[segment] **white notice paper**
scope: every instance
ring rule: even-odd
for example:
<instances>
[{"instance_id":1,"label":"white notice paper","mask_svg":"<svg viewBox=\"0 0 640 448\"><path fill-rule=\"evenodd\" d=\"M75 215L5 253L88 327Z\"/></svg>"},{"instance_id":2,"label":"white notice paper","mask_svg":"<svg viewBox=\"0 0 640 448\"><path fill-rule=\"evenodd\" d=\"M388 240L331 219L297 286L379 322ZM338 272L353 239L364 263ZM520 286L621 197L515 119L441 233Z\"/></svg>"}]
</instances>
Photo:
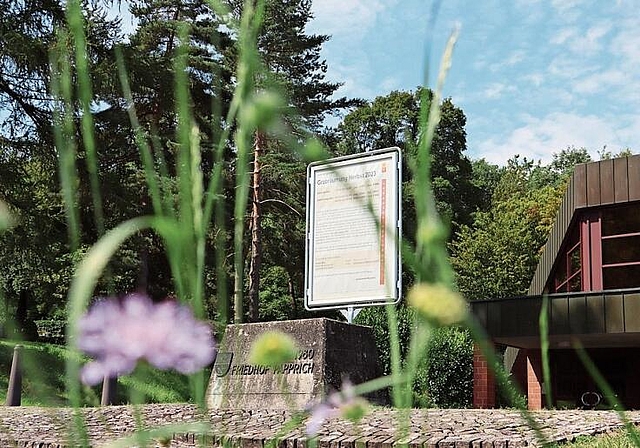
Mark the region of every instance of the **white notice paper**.
<instances>
[{"instance_id":1,"label":"white notice paper","mask_svg":"<svg viewBox=\"0 0 640 448\"><path fill-rule=\"evenodd\" d=\"M397 244L399 212L398 195L399 185L398 152L394 151L310 167L308 209L308 223L309 241L307 259L308 307L313 308L367 302L392 302L397 298L398 262L398 248Z\"/></svg>"}]
</instances>

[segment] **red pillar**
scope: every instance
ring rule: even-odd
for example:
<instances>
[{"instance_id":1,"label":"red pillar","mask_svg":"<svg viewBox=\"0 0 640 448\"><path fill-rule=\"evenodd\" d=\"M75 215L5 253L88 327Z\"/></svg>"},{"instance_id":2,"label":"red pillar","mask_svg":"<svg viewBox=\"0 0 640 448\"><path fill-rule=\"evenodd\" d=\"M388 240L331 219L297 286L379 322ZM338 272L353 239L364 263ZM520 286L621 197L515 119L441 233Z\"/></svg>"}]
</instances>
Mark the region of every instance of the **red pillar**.
<instances>
[{"instance_id":1,"label":"red pillar","mask_svg":"<svg viewBox=\"0 0 640 448\"><path fill-rule=\"evenodd\" d=\"M527 350L526 359L527 357L527 388L528 410L537 410L542 409L543 405L542 398L542 379L543 377L542 372L540 352L536 350Z\"/></svg>"},{"instance_id":2,"label":"red pillar","mask_svg":"<svg viewBox=\"0 0 640 448\"><path fill-rule=\"evenodd\" d=\"M474 376L473 379L473 408L494 408L496 403L495 384L495 380L487 361L477 344L474 344L473 367Z\"/></svg>"}]
</instances>

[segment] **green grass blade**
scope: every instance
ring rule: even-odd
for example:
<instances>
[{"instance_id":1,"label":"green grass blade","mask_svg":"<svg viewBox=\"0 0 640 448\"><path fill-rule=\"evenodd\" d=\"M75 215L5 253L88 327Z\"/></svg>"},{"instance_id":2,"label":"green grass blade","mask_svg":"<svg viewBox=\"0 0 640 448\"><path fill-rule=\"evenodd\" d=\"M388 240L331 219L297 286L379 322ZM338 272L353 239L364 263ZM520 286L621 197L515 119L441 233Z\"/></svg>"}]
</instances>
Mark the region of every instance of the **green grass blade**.
<instances>
[{"instance_id":1,"label":"green grass blade","mask_svg":"<svg viewBox=\"0 0 640 448\"><path fill-rule=\"evenodd\" d=\"M438 77L436 88L431 95L427 89L423 89L421 98L420 119L421 129L418 145L418 151L414 173L416 185L415 192L415 204L418 226L416 237L416 253L418 263L416 267L418 281L435 281L450 285L454 283L454 275L448 261L448 255L446 249L446 237L448 233L438 216L431 186L431 146L440 118L440 105L445 79L451 64L453 50L459 33L456 28L449 38L443 55Z\"/></svg>"},{"instance_id":2,"label":"green grass blade","mask_svg":"<svg viewBox=\"0 0 640 448\"><path fill-rule=\"evenodd\" d=\"M203 175L201 168L201 155L199 131L196 125L191 128L189 147L190 157L191 198L192 202L191 210L193 214L192 218L193 226L193 233L195 240L196 257L195 258L196 270L195 283L193 288L194 302L197 312L201 312L203 305L203 286L205 255L205 238L207 227L203 221L203 202L204 198Z\"/></svg>"},{"instance_id":3,"label":"green grass blade","mask_svg":"<svg viewBox=\"0 0 640 448\"><path fill-rule=\"evenodd\" d=\"M543 433L539 424L533 419L532 415L527 409L516 387L512 382L509 375L499 361L493 348L484 330L478 323L473 315L469 314L465 323L471 334L475 343L487 361L487 363L494 375L498 387L505 397L510 405L518 409L522 417L528 425L533 430L538 442L545 447L548 443L547 439Z\"/></svg>"},{"instance_id":4,"label":"green grass blade","mask_svg":"<svg viewBox=\"0 0 640 448\"><path fill-rule=\"evenodd\" d=\"M66 48L68 36L64 30L60 30L57 35L57 45L55 50L50 53L51 79L51 90L56 102L53 112L54 124L53 128L55 144L58 154L58 168L67 224L67 229L71 251L77 250L80 242L80 224L79 211L77 205L77 195L78 177L76 169L76 145L73 109L73 100L71 74L71 66Z\"/></svg>"},{"instance_id":5,"label":"green grass blade","mask_svg":"<svg viewBox=\"0 0 640 448\"><path fill-rule=\"evenodd\" d=\"M191 142L194 123L190 106L189 78L187 73L189 53L188 44L189 40L188 27L185 23L181 23L178 30L179 42L174 60L176 109L176 114L178 121L177 135L178 145L177 163L176 172L178 176L180 219L191 233L194 229L193 216L193 206L191 168Z\"/></svg>"},{"instance_id":6,"label":"green grass blade","mask_svg":"<svg viewBox=\"0 0 640 448\"><path fill-rule=\"evenodd\" d=\"M169 210L163 211L160 190L158 184L158 178L157 173L154 167L154 162L152 152L138 119L128 78L121 48L116 46L115 52L120 82L125 98L128 104L127 111L135 136L136 142L140 151L141 158L145 172L145 176L155 215L160 215L171 212Z\"/></svg>"},{"instance_id":7,"label":"green grass blade","mask_svg":"<svg viewBox=\"0 0 640 448\"><path fill-rule=\"evenodd\" d=\"M151 133L151 139L155 157L158 163L158 170L162 181L160 185L161 197L164 203L164 209L167 215L175 218L177 213L175 209L175 205L173 200L174 192L172 188L173 182L172 184L171 179L164 154L162 142L161 141L156 130L152 126Z\"/></svg>"},{"instance_id":8,"label":"green grass blade","mask_svg":"<svg viewBox=\"0 0 640 448\"><path fill-rule=\"evenodd\" d=\"M400 348L400 340L398 332L398 323L396 307L392 304L386 304L386 312L389 331L391 373L396 377L402 375L402 368ZM407 383L403 384L394 384L391 389L392 395L392 401L395 406L401 407L403 403L403 388L407 387Z\"/></svg>"},{"instance_id":9,"label":"green grass blade","mask_svg":"<svg viewBox=\"0 0 640 448\"><path fill-rule=\"evenodd\" d=\"M541 352L543 377L547 408L551 409L553 406L553 402L551 386L551 377L549 359L549 330L548 326L549 314L549 299L547 295L543 296L542 306L539 317L539 324L541 348Z\"/></svg>"},{"instance_id":10,"label":"green grass blade","mask_svg":"<svg viewBox=\"0 0 640 448\"><path fill-rule=\"evenodd\" d=\"M239 100L239 111L238 128L236 132L235 141L237 154L236 159L236 189L234 213L234 322L239 323L243 321L244 253L244 224L250 184L248 163L251 146L251 139L254 131L243 118L241 108L248 107L248 98L254 87L254 76L258 61L256 46L256 34L259 27L261 16L259 12L263 2L258 2L256 9L252 0L245 1L239 36L240 56L237 70L238 76L238 83L234 94Z\"/></svg>"},{"instance_id":11,"label":"green grass blade","mask_svg":"<svg viewBox=\"0 0 640 448\"><path fill-rule=\"evenodd\" d=\"M413 403L413 383L419 369L422 361L426 355L431 338L432 330L428 324L417 318L411 336L409 350L406 360L405 367L405 374L408 380L405 400L405 404L410 407Z\"/></svg>"},{"instance_id":12,"label":"green grass blade","mask_svg":"<svg viewBox=\"0 0 640 448\"><path fill-rule=\"evenodd\" d=\"M89 73L86 37L84 31L84 21L79 0L69 0L67 4L67 19L74 42L78 87L78 93L82 109L81 129L84 146L86 153L87 169L89 174L94 212L94 218L98 237L104 234L105 227L104 222L103 208L98 175L97 153L94 132L94 124L91 104L93 95Z\"/></svg>"},{"instance_id":13,"label":"green grass blade","mask_svg":"<svg viewBox=\"0 0 640 448\"><path fill-rule=\"evenodd\" d=\"M627 417L622 404L611 387L593 362L582 345L578 340L574 340L572 344L577 354L583 365L602 393L609 404L617 413L624 425L625 429L635 447L640 447L640 436L637 430Z\"/></svg>"},{"instance_id":14,"label":"green grass blade","mask_svg":"<svg viewBox=\"0 0 640 448\"><path fill-rule=\"evenodd\" d=\"M417 169L415 173L416 184L421 188L416 188L415 197L416 214L419 222L427 222L428 215L434 208L430 184L431 178L431 165L430 158L431 146L440 118L440 102L445 79L451 64L452 54L459 32L456 28L449 38L443 55L437 83L432 97L428 98L428 92L424 90L421 100L421 130L417 158ZM417 244L420 248L420 239Z\"/></svg>"}]
</instances>

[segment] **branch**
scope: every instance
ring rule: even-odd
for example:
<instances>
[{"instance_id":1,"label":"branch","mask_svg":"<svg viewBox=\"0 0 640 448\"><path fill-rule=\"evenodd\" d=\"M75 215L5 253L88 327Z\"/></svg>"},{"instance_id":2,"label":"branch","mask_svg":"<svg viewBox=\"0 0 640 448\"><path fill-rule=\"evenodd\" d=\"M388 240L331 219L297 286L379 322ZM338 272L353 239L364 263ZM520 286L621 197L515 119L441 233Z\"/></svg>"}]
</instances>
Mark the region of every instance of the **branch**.
<instances>
[{"instance_id":1,"label":"branch","mask_svg":"<svg viewBox=\"0 0 640 448\"><path fill-rule=\"evenodd\" d=\"M302 217L302 214L292 206L281 200L275 199L266 199L259 202L262 204L273 202L276 203L283 205L289 209L294 212L299 216Z\"/></svg>"},{"instance_id":2,"label":"branch","mask_svg":"<svg viewBox=\"0 0 640 448\"><path fill-rule=\"evenodd\" d=\"M39 125L41 120L45 117L45 113L34 106L23 100L23 98L16 92L6 83L0 79L0 92L3 92L19 105L37 126Z\"/></svg>"}]
</instances>

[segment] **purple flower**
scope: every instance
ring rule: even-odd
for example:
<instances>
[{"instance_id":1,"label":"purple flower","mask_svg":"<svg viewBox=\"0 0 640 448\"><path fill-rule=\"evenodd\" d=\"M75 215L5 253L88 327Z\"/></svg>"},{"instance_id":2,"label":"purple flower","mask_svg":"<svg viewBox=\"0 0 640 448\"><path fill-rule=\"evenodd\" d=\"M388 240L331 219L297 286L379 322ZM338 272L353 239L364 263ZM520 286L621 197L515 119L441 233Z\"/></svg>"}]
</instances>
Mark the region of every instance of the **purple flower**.
<instances>
[{"instance_id":1,"label":"purple flower","mask_svg":"<svg viewBox=\"0 0 640 448\"><path fill-rule=\"evenodd\" d=\"M163 370L173 369L186 374L194 373L212 362L215 354L215 344L210 327L203 322L196 320L190 308L173 301L154 303L148 296L141 294L128 294L121 301L115 298L106 298L96 303L79 321L79 331L78 348L96 359L84 366L81 372L81 379L83 383L91 385L99 383L105 377L111 377L131 373L139 360L143 359L153 366Z\"/></svg>"},{"instance_id":2,"label":"purple flower","mask_svg":"<svg viewBox=\"0 0 640 448\"><path fill-rule=\"evenodd\" d=\"M343 382L342 391L330 393L326 400L316 405L311 408L311 414L307 422L306 432L309 437L314 437L318 432L326 420L340 416L353 422L357 422L363 418L367 411L368 404L366 400L356 395L354 385L348 380Z\"/></svg>"}]
</instances>

